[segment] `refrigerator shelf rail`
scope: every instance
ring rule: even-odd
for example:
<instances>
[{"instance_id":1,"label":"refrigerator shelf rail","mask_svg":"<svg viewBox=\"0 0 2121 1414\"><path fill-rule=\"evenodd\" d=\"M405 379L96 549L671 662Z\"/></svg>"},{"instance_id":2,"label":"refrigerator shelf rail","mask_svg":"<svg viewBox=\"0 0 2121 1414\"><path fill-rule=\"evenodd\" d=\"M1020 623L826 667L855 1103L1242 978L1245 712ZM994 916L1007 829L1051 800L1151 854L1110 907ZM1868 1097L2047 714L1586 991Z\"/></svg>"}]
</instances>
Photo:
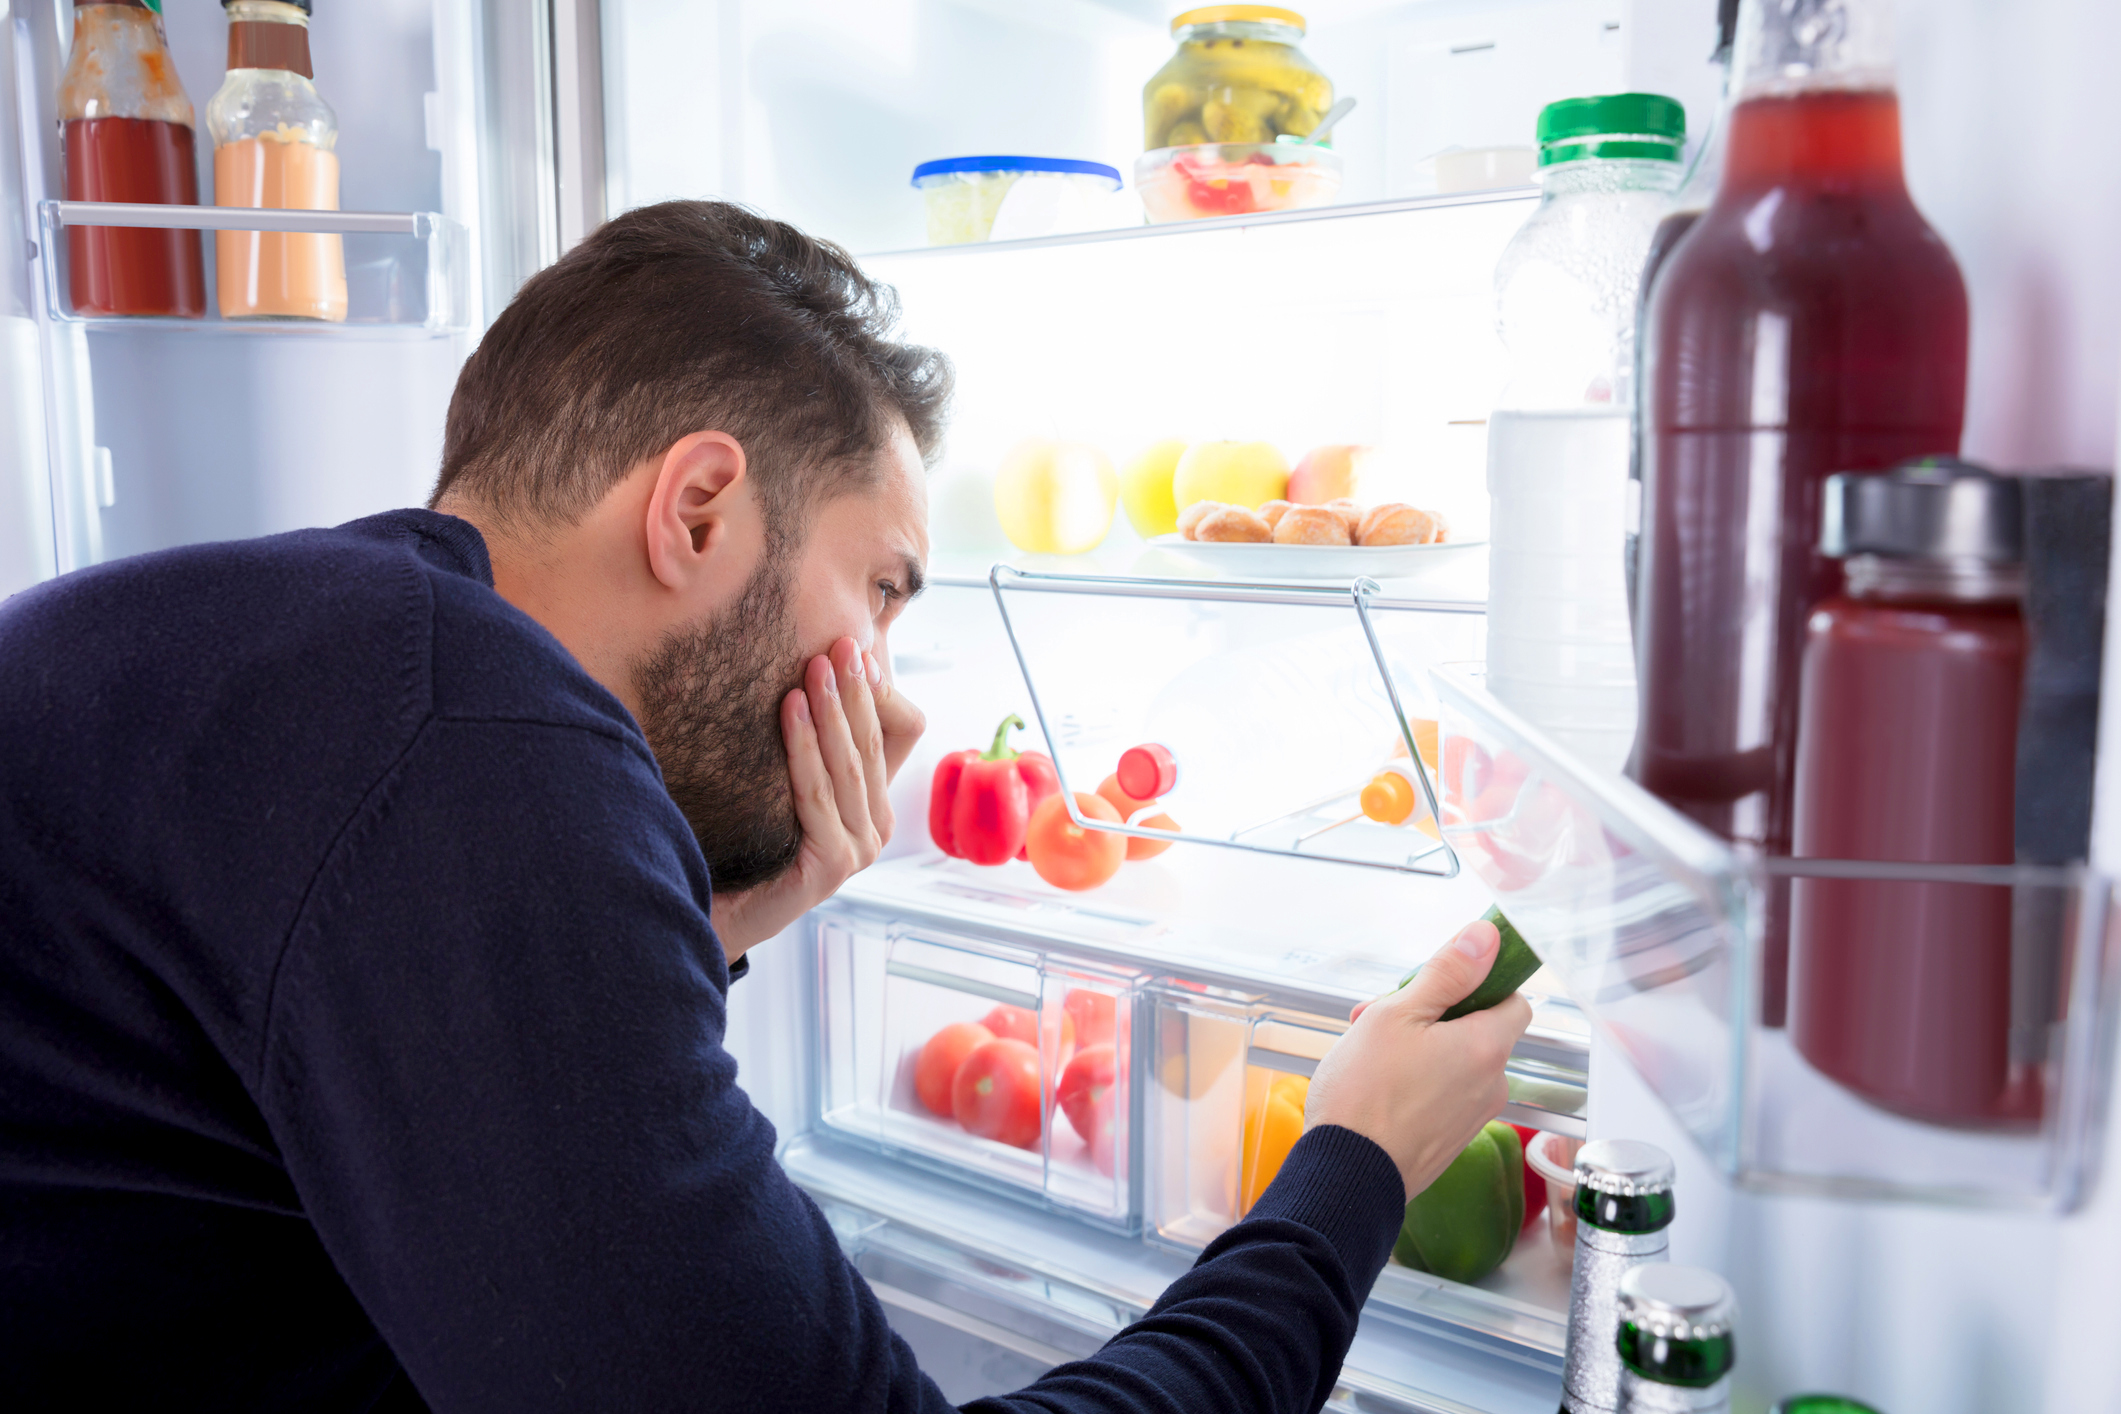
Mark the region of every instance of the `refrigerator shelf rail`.
<instances>
[{"instance_id":1,"label":"refrigerator shelf rail","mask_svg":"<svg viewBox=\"0 0 2121 1414\"><path fill-rule=\"evenodd\" d=\"M2108 880L2085 867L1957 866L1765 857L1729 846L1627 780L1587 766L1493 699L1476 669L1449 666L1434 673L1443 742L1444 833L1594 1025L1633 1066L1711 1161L1735 1182L1753 1189L1949 1206L1997 1207L2066 1213L2081 1207L2098 1179L2118 986ZM1924 909L1988 908L2007 921L2012 958L2010 1072L1999 1077L1993 1109L1974 1122L1922 1120L1896 1095L1874 1101L1812 1065L1789 1030L1758 1021L1760 937L1770 891L1808 881L1860 882L1917 928Z\"/></svg>"},{"instance_id":2,"label":"refrigerator shelf rail","mask_svg":"<svg viewBox=\"0 0 2121 1414\"><path fill-rule=\"evenodd\" d=\"M463 224L435 212L347 212L46 200L38 203L40 235L34 257L43 268L43 294L53 320L90 329L177 328L244 337L423 338L453 335L469 329L470 248ZM348 238L349 312L343 324L310 320L79 316L72 312L64 231L70 227L120 227L341 235ZM215 265L209 246L205 269L212 273Z\"/></svg>"},{"instance_id":3,"label":"refrigerator shelf rail","mask_svg":"<svg viewBox=\"0 0 2121 1414\"><path fill-rule=\"evenodd\" d=\"M1471 617L1484 608L1458 600L1386 599L1378 582L1363 576L1342 587L1051 573L996 564L988 581L1038 725L1060 776L1062 802L1077 827L1145 839L1306 858L1448 879L1460 873L1457 853L1434 824L1440 817L1436 789L1403 695L1402 678L1419 683L1418 672L1395 666L1378 629L1379 612ZM1164 737L1181 758L1179 785L1168 800L1174 812L1192 812L1191 829L1155 829L1145 819L1112 823L1086 818L1075 795L1091 785L1088 750L1071 749L1066 716L1050 707L1038 684L1042 676L1076 699L1094 677L1118 684L1094 713L1111 727L1082 745L1117 752L1113 731L1125 722L1151 740ZM1186 652L1136 663L1128 673L1086 655L1082 624L1048 618L1035 634L1022 607L1012 612L1011 594L1066 595L1161 604L1174 642L1185 642ZM1216 671L1193 652L1217 634L1169 618L1170 605L1257 605L1282 622L1253 638L1281 639L1268 643L1251 691L1205 683ZM1413 815L1398 825L1374 824L1353 808L1364 778L1386 762L1347 755L1349 741L1383 739L1387 731L1419 796ZM1334 681L1351 643L1289 647L1297 632L1286 611L1351 608L1360 630L1359 650L1376 676ZM1061 667L1033 673L1033 638ZM1206 675L1188 694L1183 675L1191 669ZM1247 804L1247 787L1266 802Z\"/></svg>"}]
</instances>

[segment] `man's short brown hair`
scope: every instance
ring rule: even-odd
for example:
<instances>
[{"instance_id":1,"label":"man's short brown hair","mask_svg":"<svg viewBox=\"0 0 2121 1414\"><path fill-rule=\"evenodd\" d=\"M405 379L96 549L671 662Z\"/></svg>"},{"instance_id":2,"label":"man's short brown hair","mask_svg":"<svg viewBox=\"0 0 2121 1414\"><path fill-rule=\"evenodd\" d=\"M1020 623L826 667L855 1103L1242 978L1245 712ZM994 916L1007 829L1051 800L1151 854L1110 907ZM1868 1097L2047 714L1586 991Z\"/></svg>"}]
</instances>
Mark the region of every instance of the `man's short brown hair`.
<instances>
[{"instance_id":1,"label":"man's short brown hair","mask_svg":"<svg viewBox=\"0 0 2121 1414\"><path fill-rule=\"evenodd\" d=\"M936 350L892 341L899 310L895 290L867 277L846 250L739 206L715 201L672 201L630 211L604 224L553 265L527 280L462 369L448 411L442 466L433 499L459 494L511 529L577 521L635 467L697 430L724 430L742 444L770 534L785 544L800 540L804 509L820 498L861 486L897 423L904 421L925 461L937 452L953 375L947 359Z\"/></svg>"}]
</instances>

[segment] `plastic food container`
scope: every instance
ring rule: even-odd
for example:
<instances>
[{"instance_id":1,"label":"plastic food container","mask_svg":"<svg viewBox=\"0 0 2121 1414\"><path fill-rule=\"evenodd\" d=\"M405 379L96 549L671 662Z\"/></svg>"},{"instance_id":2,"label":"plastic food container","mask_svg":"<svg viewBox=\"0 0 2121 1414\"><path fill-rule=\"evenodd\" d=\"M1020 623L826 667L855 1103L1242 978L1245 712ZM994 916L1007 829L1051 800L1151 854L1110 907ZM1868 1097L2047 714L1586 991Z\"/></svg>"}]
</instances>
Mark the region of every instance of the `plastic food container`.
<instances>
[{"instance_id":1,"label":"plastic food container","mask_svg":"<svg viewBox=\"0 0 2121 1414\"><path fill-rule=\"evenodd\" d=\"M1166 148L1144 154L1136 163L1136 188L1151 222L1160 223L1291 210L1330 202L1341 186L1342 162L1338 154L1323 146L1289 142L1258 144L1228 143Z\"/></svg>"},{"instance_id":2,"label":"plastic food container","mask_svg":"<svg viewBox=\"0 0 2121 1414\"><path fill-rule=\"evenodd\" d=\"M1212 143L1271 144L1281 135L1308 137L1334 100L1334 85L1297 47L1306 26L1302 16L1290 10L1259 5L1221 5L1185 11L1170 22L1179 50L1143 87L1145 147L1147 151Z\"/></svg>"},{"instance_id":3,"label":"plastic food container","mask_svg":"<svg viewBox=\"0 0 2121 1414\"><path fill-rule=\"evenodd\" d=\"M1546 1182L1550 1233L1556 1249L1572 1260L1576 1234L1574 1161L1583 1141L1548 1132L1539 1134L1527 1149L1527 1162Z\"/></svg>"},{"instance_id":4,"label":"plastic food container","mask_svg":"<svg viewBox=\"0 0 2121 1414\"><path fill-rule=\"evenodd\" d=\"M1012 156L971 156L928 161L914 168L912 183L925 197L928 244L932 246L1026 238L1091 229L1111 224L1102 211L1103 200L1122 186L1118 170L1099 163L1071 159Z\"/></svg>"}]
</instances>

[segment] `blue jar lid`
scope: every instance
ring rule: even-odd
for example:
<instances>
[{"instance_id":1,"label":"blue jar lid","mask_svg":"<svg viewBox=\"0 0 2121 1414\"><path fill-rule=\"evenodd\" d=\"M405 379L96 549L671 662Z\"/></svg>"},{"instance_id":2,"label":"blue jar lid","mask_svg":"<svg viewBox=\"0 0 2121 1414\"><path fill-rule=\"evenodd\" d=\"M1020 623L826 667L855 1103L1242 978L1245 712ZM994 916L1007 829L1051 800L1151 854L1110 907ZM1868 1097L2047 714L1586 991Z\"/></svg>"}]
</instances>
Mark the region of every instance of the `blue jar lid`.
<instances>
[{"instance_id":1,"label":"blue jar lid","mask_svg":"<svg viewBox=\"0 0 2121 1414\"><path fill-rule=\"evenodd\" d=\"M923 178L959 173L1014 172L1044 172L1086 175L1105 179L1115 191L1121 186L1120 173L1114 168L1100 163L1070 159L999 155L988 155L939 159L920 164L913 171L912 184L918 186Z\"/></svg>"}]
</instances>

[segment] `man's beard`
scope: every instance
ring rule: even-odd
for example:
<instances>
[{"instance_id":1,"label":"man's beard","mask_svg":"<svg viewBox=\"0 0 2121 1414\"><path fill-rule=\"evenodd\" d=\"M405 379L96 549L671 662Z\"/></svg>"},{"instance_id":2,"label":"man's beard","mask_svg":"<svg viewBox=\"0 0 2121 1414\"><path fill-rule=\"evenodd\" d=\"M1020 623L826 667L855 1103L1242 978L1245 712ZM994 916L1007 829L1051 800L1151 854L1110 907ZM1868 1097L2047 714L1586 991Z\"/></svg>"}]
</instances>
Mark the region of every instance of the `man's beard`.
<instances>
[{"instance_id":1,"label":"man's beard","mask_svg":"<svg viewBox=\"0 0 2121 1414\"><path fill-rule=\"evenodd\" d=\"M787 690L800 685L804 656L794 644L784 557L769 555L753 574L735 606L671 632L634 670L642 727L661 768L668 792L687 820L706 859L716 892L739 891L775 878L795 863L803 840L796 816L780 722L780 702Z\"/></svg>"}]
</instances>

